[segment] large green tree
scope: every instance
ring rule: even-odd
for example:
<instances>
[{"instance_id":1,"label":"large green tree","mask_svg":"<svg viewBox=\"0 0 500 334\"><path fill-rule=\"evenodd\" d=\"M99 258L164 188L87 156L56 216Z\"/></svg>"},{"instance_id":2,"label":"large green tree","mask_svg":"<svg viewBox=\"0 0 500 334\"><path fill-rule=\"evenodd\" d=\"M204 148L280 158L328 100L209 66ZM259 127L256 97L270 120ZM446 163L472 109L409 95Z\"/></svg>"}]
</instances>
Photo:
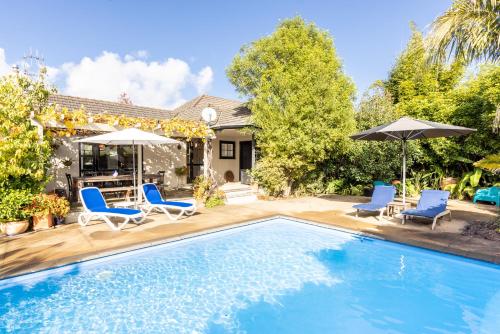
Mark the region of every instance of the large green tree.
<instances>
[{"instance_id":1,"label":"large green tree","mask_svg":"<svg viewBox=\"0 0 500 334\"><path fill-rule=\"evenodd\" d=\"M388 79L385 84L386 88L391 95L399 113L404 114L409 114L415 117L421 117L426 115L435 115L435 105L426 103L421 105L405 105L409 101L434 95L438 100L442 95L455 87L463 76L464 70L464 66L459 60L449 65L444 65L443 63L429 64L426 60L426 50L423 35L412 22L411 26L412 34L406 47L397 59L395 64L391 70Z\"/></svg>"},{"instance_id":2,"label":"large green tree","mask_svg":"<svg viewBox=\"0 0 500 334\"><path fill-rule=\"evenodd\" d=\"M498 152L500 143L498 135L494 133L493 127L496 107L500 104L499 75L500 67L495 65L485 66L477 74L464 77L465 68L463 62L457 61L450 63L427 63L425 44L422 34L413 27L413 33L407 46L397 60L389 75L385 85L393 98L393 103L399 116L406 116L468 127L477 128L476 132L467 136L448 138L440 138L417 141L422 153L415 163L414 168L418 170L434 171L438 170L442 173L449 176L459 176L464 172L473 168L472 163L489 154Z\"/></svg>"},{"instance_id":3,"label":"large green tree","mask_svg":"<svg viewBox=\"0 0 500 334\"><path fill-rule=\"evenodd\" d=\"M450 64L439 63L430 65L426 60L426 52L423 35L412 25L412 35L406 47L398 58L390 73L385 85L392 97L394 105L399 116L405 116L445 123L452 123L450 118L455 109L455 104L451 92L456 88L463 76L465 67L459 60ZM417 162L419 168L437 167L441 169L456 163L462 156L457 154L459 147L456 140L444 138L420 141L419 144L423 154Z\"/></svg>"},{"instance_id":4,"label":"large green tree","mask_svg":"<svg viewBox=\"0 0 500 334\"><path fill-rule=\"evenodd\" d=\"M336 54L332 38L329 33L320 29L314 23L306 23L300 16L281 22L275 32L242 48L227 70L227 75L236 88L238 92L249 99L249 106L252 111L252 121L256 128L255 136L262 155L254 174L257 180L275 195L283 194L288 195L307 174L315 170L319 164L332 154L338 154L348 149L348 135L354 130L353 105L353 97L355 90L353 83L343 72L341 63Z\"/></svg>"}]
</instances>

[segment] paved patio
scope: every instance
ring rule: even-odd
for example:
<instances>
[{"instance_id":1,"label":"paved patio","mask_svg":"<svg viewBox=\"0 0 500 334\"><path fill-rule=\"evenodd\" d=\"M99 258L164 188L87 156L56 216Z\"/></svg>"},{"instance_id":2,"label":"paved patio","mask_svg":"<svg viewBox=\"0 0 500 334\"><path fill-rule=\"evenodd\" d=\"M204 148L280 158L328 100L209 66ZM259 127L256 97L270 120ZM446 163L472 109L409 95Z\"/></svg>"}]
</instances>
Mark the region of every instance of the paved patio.
<instances>
[{"instance_id":1,"label":"paved patio","mask_svg":"<svg viewBox=\"0 0 500 334\"><path fill-rule=\"evenodd\" d=\"M323 224L350 229L381 237L385 239L497 263L500 263L500 243L483 239L460 235L460 229L469 221L492 219L497 215L496 207L487 205L475 205L466 202L450 201L449 206L453 214L452 222L445 220L438 224L435 231L431 231L429 223L411 222L401 226L399 219L387 218L380 221L374 215L362 214L356 219L352 205L367 200L366 198L342 196L324 196L322 197L309 197L270 201L259 201L243 205L233 205L209 209L201 208L198 214L172 223L163 215L158 214L152 215L141 225L128 224L121 232L112 232L105 223L95 222L86 227L81 227L77 224L69 224L50 230L29 233L13 237L0 236L0 277L5 277L113 253L159 243L210 230L222 229L236 224L278 215L294 217L309 220ZM75 221L75 212L69 219Z\"/></svg>"}]
</instances>

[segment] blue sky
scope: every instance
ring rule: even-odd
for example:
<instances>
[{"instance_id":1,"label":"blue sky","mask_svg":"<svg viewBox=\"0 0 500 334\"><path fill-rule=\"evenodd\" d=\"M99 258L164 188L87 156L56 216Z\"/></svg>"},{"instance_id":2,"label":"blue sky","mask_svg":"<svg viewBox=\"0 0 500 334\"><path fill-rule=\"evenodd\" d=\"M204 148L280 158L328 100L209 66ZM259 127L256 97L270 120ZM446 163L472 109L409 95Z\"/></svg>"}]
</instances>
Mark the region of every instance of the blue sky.
<instances>
[{"instance_id":1,"label":"blue sky","mask_svg":"<svg viewBox=\"0 0 500 334\"><path fill-rule=\"evenodd\" d=\"M329 31L333 35L338 54L343 61L345 71L354 81L360 94L375 80L385 78L396 57L406 44L410 33L409 22L413 20L420 29L424 29L451 4L450 0L308 1L150 1L3 1L0 13L0 71L18 61L31 49L40 52L53 73L53 80L63 93L113 100L122 91L127 91L135 103L172 107L203 92L229 98L240 98L225 76L225 69L241 46L272 32L280 20L297 15Z\"/></svg>"}]
</instances>

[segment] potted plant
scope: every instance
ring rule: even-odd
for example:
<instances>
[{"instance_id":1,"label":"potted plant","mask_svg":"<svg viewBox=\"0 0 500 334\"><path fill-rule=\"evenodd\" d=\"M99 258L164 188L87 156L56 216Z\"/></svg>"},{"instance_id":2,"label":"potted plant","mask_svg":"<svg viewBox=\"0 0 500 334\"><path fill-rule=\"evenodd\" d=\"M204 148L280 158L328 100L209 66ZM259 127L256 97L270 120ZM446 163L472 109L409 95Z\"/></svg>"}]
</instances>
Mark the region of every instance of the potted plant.
<instances>
[{"instance_id":1,"label":"potted plant","mask_svg":"<svg viewBox=\"0 0 500 334\"><path fill-rule=\"evenodd\" d=\"M182 166L180 167L176 167L174 171L175 171L175 175L177 176L177 186L179 189L180 183L180 179L187 174L187 170L188 171L186 166Z\"/></svg>"},{"instance_id":2,"label":"potted plant","mask_svg":"<svg viewBox=\"0 0 500 334\"><path fill-rule=\"evenodd\" d=\"M14 190L10 189L0 194L0 230L4 233L10 236L22 233L26 231L29 225L28 218L30 214L28 207L31 203L32 197L31 192L24 190Z\"/></svg>"},{"instance_id":3,"label":"potted plant","mask_svg":"<svg viewBox=\"0 0 500 334\"><path fill-rule=\"evenodd\" d=\"M64 159L61 161L62 163L65 167L69 167L73 164L73 160L71 158L67 158L65 159Z\"/></svg>"},{"instance_id":4,"label":"potted plant","mask_svg":"<svg viewBox=\"0 0 500 334\"><path fill-rule=\"evenodd\" d=\"M64 198L58 196L54 194L38 194L33 197L30 207L28 209L33 218L33 224L34 230L47 229L53 227L54 223L54 217L59 218L64 218L69 212L70 207L68 201Z\"/></svg>"},{"instance_id":5,"label":"potted plant","mask_svg":"<svg viewBox=\"0 0 500 334\"><path fill-rule=\"evenodd\" d=\"M70 209L70 204L68 200L64 197L54 195L54 198L52 202L52 214L55 218L57 225L61 224L69 213Z\"/></svg>"}]
</instances>

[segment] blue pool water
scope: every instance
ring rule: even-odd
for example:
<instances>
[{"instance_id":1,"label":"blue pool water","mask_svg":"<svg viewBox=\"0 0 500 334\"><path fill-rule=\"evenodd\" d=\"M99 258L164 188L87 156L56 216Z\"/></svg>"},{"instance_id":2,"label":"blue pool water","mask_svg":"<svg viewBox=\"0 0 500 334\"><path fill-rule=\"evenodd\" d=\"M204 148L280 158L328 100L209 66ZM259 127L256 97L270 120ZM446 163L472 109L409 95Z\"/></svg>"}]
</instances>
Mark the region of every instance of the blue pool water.
<instances>
[{"instance_id":1,"label":"blue pool water","mask_svg":"<svg viewBox=\"0 0 500 334\"><path fill-rule=\"evenodd\" d=\"M0 281L0 332L33 333L500 333L500 266L474 261L293 221L278 218L248 226L56 269Z\"/></svg>"}]
</instances>

